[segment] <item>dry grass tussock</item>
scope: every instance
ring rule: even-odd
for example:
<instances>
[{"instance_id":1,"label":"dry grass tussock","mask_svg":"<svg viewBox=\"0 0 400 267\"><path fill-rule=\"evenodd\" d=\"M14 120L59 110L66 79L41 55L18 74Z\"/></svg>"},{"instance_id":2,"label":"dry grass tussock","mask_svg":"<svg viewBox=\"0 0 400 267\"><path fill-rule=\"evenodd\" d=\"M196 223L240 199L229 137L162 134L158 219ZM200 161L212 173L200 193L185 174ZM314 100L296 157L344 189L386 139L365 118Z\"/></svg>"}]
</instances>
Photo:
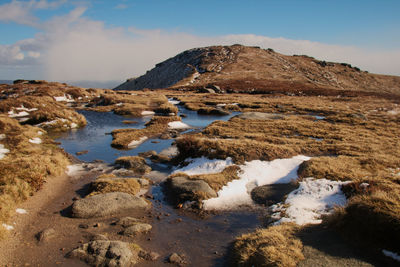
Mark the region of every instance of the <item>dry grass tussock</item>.
<instances>
[{"instance_id":1,"label":"dry grass tussock","mask_svg":"<svg viewBox=\"0 0 400 267\"><path fill-rule=\"evenodd\" d=\"M6 154L4 158L0 160L0 222L5 222L14 212L16 205L41 188L42 186L50 176L57 176L63 174L69 161L65 153L54 144L44 131L39 128L27 125L23 126L19 124L16 120L0 114L0 134L4 134L4 139L0 141L10 152ZM34 140L34 138L40 138L41 144L32 143L28 140ZM1 231L4 228L0 227Z\"/></svg>"},{"instance_id":2,"label":"dry grass tussock","mask_svg":"<svg viewBox=\"0 0 400 267\"><path fill-rule=\"evenodd\" d=\"M283 224L278 226L274 226L264 229L260 229L252 233L243 235L236 238L233 245L232 258L235 266L281 266L283 267L296 266L298 262L304 259L302 252L303 245L299 239L295 237L295 234L299 229L295 224Z\"/></svg>"},{"instance_id":3,"label":"dry grass tussock","mask_svg":"<svg viewBox=\"0 0 400 267\"><path fill-rule=\"evenodd\" d=\"M87 196L90 196L112 192L122 192L131 194L135 195L139 192L141 187L137 179L133 178L121 178L113 176L101 176L91 183L90 188L91 186L91 193Z\"/></svg>"},{"instance_id":4,"label":"dry grass tussock","mask_svg":"<svg viewBox=\"0 0 400 267\"><path fill-rule=\"evenodd\" d=\"M51 96L23 96L16 99L10 98L0 102L0 112L6 115L11 111L17 114L24 111L28 113L28 115L23 117L17 117L21 123L25 124L36 125L46 129L49 129L63 131L73 128L77 128L86 125L86 118L72 109L59 102L56 102ZM18 110L22 107L29 111L22 110Z\"/></svg>"},{"instance_id":5,"label":"dry grass tussock","mask_svg":"<svg viewBox=\"0 0 400 267\"><path fill-rule=\"evenodd\" d=\"M112 131L113 140L111 144L113 147L120 148L129 148L129 144L133 141L139 141L145 138L152 138L160 135L168 130L168 123L175 121L181 121L180 117L174 116L154 116L146 125L145 129L119 129Z\"/></svg>"},{"instance_id":6,"label":"dry grass tussock","mask_svg":"<svg viewBox=\"0 0 400 267\"><path fill-rule=\"evenodd\" d=\"M108 112L112 111L117 114L122 115L126 115L138 117L142 116L142 111L153 111L160 114L168 114L172 113L177 114L178 110L174 105L169 103L167 98L162 94L150 91L143 92L139 92L131 93L131 92L104 90L101 94L99 98L94 100L91 104L93 107L89 108L89 110L104 112Z\"/></svg>"}]
</instances>

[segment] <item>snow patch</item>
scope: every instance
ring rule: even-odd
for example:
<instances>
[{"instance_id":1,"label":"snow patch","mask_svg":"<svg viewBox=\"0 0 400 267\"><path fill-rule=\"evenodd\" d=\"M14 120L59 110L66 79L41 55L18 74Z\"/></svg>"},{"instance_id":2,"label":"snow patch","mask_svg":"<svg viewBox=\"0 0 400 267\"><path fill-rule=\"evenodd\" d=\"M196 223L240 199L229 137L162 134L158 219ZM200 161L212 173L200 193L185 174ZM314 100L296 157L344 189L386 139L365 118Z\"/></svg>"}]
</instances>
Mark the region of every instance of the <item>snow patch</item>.
<instances>
[{"instance_id":1,"label":"snow patch","mask_svg":"<svg viewBox=\"0 0 400 267\"><path fill-rule=\"evenodd\" d=\"M170 98L169 97L168 102L174 105L176 105L180 104L180 101L178 100L172 99L174 98Z\"/></svg>"},{"instance_id":2,"label":"snow patch","mask_svg":"<svg viewBox=\"0 0 400 267\"><path fill-rule=\"evenodd\" d=\"M0 141L5 139L6 137L6 135L4 134L0 134Z\"/></svg>"},{"instance_id":3,"label":"snow patch","mask_svg":"<svg viewBox=\"0 0 400 267\"><path fill-rule=\"evenodd\" d=\"M8 112L8 116L12 118L17 118L29 116L29 113L25 111L20 111L22 112L15 113L14 110L12 110Z\"/></svg>"},{"instance_id":4,"label":"snow patch","mask_svg":"<svg viewBox=\"0 0 400 267\"><path fill-rule=\"evenodd\" d=\"M142 111L141 115L144 116L148 116L153 115L156 113L152 111Z\"/></svg>"},{"instance_id":5,"label":"snow patch","mask_svg":"<svg viewBox=\"0 0 400 267\"><path fill-rule=\"evenodd\" d=\"M71 123L70 128L74 129L78 127L79 126L75 123Z\"/></svg>"},{"instance_id":6,"label":"snow patch","mask_svg":"<svg viewBox=\"0 0 400 267\"><path fill-rule=\"evenodd\" d=\"M42 142L42 140L40 138L36 137L37 138L29 139L30 144L31 143L36 144L41 144Z\"/></svg>"},{"instance_id":7,"label":"snow patch","mask_svg":"<svg viewBox=\"0 0 400 267\"><path fill-rule=\"evenodd\" d=\"M284 203L279 203L275 205L271 206L272 216L273 219L277 219L276 224L287 222L293 222L299 225L312 224L318 224L322 222L321 215L325 215L331 213L334 209L335 206L344 206L347 201L345 195L341 190L341 186L349 182L334 181L323 179L305 178L300 184L299 188L291 192Z\"/></svg>"},{"instance_id":8,"label":"snow patch","mask_svg":"<svg viewBox=\"0 0 400 267\"><path fill-rule=\"evenodd\" d=\"M71 95L67 94L66 96L65 94L62 96L58 96L58 97L56 96L54 97L55 101L59 102L63 101L68 102L75 102L73 98L72 99Z\"/></svg>"},{"instance_id":9,"label":"snow patch","mask_svg":"<svg viewBox=\"0 0 400 267\"><path fill-rule=\"evenodd\" d=\"M75 164L73 165L68 165L67 168L66 174L69 176L77 176L83 174L85 171L85 167L84 169L83 164Z\"/></svg>"},{"instance_id":10,"label":"snow patch","mask_svg":"<svg viewBox=\"0 0 400 267\"><path fill-rule=\"evenodd\" d=\"M168 127L171 129L185 129L190 128L190 126L180 121L173 121L168 123Z\"/></svg>"},{"instance_id":11,"label":"snow patch","mask_svg":"<svg viewBox=\"0 0 400 267\"><path fill-rule=\"evenodd\" d=\"M182 172L187 174L188 175L209 174L222 172L226 167L233 165L232 159L229 157L225 160L221 160L215 159L211 160L205 157L204 157L199 158L192 159L192 158L187 159L190 163L186 166L175 170L172 174Z\"/></svg>"},{"instance_id":12,"label":"snow patch","mask_svg":"<svg viewBox=\"0 0 400 267\"><path fill-rule=\"evenodd\" d=\"M136 147L137 146L141 144L146 140L149 138L145 136L143 137L142 137L138 140L134 140L129 143L128 146L130 148Z\"/></svg>"},{"instance_id":13,"label":"snow patch","mask_svg":"<svg viewBox=\"0 0 400 267\"><path fill-rule=\"evenodd\" d=\"M3 223L2 226L7 230L12 230L15 228L13 226Z\"/></svg>"},{"instance_id":14,"label":"snow patch","mask_svg":"<svg viewBox=\"0 0 400 267\"><path fill-rule=\"evenodd\" d=\"M400 255L394 252L393 252L383 249L382 252L385 256L390 257L395 260L400 262Z\"/></svg>"},{"instance_id":15,"label":"snow patch","mask_svg":"<svg viewBox=\"0 0 400 267\"><path fill-rule=\"evenodd\" d=\"M253 202L250 195L251 191L256 187L268 184L278 184L287 183L297 179L297 171L299 166L302 162L310 159L310 157L299 155L288 159L278 159L271 161L266 161L254 160L239 166L242 170L239 174L240 179L231 181L218 192L218 197L203 201L203 207L207 210L222 210L235 208L241 205L251 205Z\"/></svg>"},{"instance_id":16,"label":"snow patch","mask_svg":"<svg viewBox=\"0 0 400 267\"><path fill-rule=\"evenodd\" d=\"M389 110L388 113L390 115L396 115L400 114L400 109L392 109L394 110Z\"/></svg>"},{"instance_id":17,"label":"snow patch","mask_svg":"<svg viewBox=\"0 0 400 267\"><path fill-rule=\"evenodd\" d=\"M3 159L5 156L5 154L10 152L10 150L5 148L3 144L0 144L0 159Z\"/></svg>"},{"instance_id":18,"label":"snow patch","mask_svg":"<svg viewBox=\"0 0 400 267\"><path fill-rule=\"evenodd\" d=\"M16 213L23 214L27 214L27 211L25 209L17 208L16 211Z\"/></svg>"}]
</instances>

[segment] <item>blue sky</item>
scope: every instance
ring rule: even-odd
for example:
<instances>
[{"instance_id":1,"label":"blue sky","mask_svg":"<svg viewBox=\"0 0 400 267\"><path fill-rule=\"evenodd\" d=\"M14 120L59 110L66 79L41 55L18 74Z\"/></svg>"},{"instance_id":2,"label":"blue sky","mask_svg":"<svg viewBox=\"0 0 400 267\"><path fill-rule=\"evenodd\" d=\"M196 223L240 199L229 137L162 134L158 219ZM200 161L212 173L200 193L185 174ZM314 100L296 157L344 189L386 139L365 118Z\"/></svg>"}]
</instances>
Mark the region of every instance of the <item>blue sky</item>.
<instances>
[{"instance_id":1,"label":"blue sky","mask_svg":"<svg viewBox=\"0 0 400 267\"><path fill-rule=\"evenodd\" d=\"M158 62L174 55L182 50L197 46L217 44L230 44L236 42L251 45L267 46L286 54L295 54L306 53L321 59L345 61L374 72L400 75L400 64L387 61L400 61L400 1L374 1L370 0L358 1L325 1L321 0L287 1L283 0L267 1L256 0L244 1L232 0L228 1L150 0L88 1L70 0L40 0L18 1L0 0L0 79L9 77L13 79L19 77L72 80L88 79L117 80L140 74ZM99 57L110 65L101 69ZM103 73L100 78L95 73Z\"/></svg>"}]
</instances>

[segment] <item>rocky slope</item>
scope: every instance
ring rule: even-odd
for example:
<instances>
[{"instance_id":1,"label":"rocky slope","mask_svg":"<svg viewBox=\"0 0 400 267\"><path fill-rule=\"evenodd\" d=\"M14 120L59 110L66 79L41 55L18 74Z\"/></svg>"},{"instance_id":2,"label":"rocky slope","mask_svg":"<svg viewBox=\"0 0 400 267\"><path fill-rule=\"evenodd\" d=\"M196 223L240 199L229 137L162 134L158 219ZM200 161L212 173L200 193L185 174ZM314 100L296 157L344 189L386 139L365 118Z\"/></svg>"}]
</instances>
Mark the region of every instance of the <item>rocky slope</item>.
<instances>
[{"instance_id":1,"label":"rocky slope","mask_svg":"<svg viewBox=\"0 0 400 267\"><path fill-rule=\"evenodd\" d=\"M325 88L324 92L355 91L372 92L382 94L395 94L400 95L400 77L383 75L371 74L349 64L320 61L308 56L300 55L289 56L277 53L270 49L263 49L256 47L249 47L238 45L231 46L215 46L188 50L176 56L158 64L144 75L137 78L129 79L114 89L119 90L139 90L145 88L151 89L172 87L179 88L200 88L215 84L228 91L265 92L276 91L315 92Z\"/></svg>"}]
</instances>

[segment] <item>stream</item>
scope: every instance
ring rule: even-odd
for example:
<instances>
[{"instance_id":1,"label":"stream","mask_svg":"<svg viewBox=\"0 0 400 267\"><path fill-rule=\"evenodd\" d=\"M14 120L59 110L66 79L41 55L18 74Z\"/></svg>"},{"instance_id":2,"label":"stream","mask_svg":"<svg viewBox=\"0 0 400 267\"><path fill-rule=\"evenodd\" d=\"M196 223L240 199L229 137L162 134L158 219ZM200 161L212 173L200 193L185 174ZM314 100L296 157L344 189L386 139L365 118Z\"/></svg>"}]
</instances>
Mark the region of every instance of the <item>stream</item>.
<instances>
[{"instance_id":1,"label":"stream","mask_svg":"<svg viewBox=\"0 0 400 267\"><path fill-rule=\"evenodd\" d=\"M140 236L135 239L143 248L159 253L162 257L161 261L152 262L148 261L142 261L135 266L159 266L163 263L164 257L174 252L184 255L189 266L226 266L226 255L229 247L234 238L244 233L250 232L263 225L259 218L261 214L256 210L239 210L214 213L203 216L180 209L176 209L166 201L159 180L154 180L154 184L149 190L153 197L152 201L153 205L152 213L154 218L151 223L153 227L150 234ZM137 147L129 150L119 150L111 147L112 136L109 134L112 130L122 128L143 128L152 117L128 117L120 116L110 112L104 113L81 110L80 113L86 117L87 121L86 127L55 135L56 140L65 151L73 155L83 162L90 162L96 160L101 160L112 165L116 158L123 156L133 156L146 151L153 150L158 153L172 145L174 140L149 139ZM181 121L196 129L200 130L216 120L227 120L238 113L224 116L204 115L199 115L194 111L189 110L179 105L179 115L185 114ZM172 172L172 166L161 164L148 163L151 167L167 176ZM134 124L124 124L124 120L136 121ZM76 152L89 151L82 155L76 155Z\"/></svg>"}]
</instances>

